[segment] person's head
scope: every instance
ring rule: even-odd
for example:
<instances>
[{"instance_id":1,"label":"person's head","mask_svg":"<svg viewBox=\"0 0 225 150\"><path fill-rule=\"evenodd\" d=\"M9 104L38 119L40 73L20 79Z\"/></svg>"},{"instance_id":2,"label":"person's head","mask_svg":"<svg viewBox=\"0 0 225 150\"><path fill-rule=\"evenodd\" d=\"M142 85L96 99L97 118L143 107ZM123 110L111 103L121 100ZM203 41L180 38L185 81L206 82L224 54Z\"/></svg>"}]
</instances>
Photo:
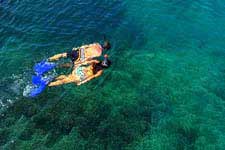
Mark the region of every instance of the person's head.
<instances>
[{"instance_id":1,"label":"person's head","mask_svg":"<svg viewBox=\"0 0 225 150\"><path fill-rule=\"evenodd\" d=\"M104 50L109 50L111 47L111 45L109 41L107 40L105 40L103 45L102 46Z\"/></svg>"}]
</instances>

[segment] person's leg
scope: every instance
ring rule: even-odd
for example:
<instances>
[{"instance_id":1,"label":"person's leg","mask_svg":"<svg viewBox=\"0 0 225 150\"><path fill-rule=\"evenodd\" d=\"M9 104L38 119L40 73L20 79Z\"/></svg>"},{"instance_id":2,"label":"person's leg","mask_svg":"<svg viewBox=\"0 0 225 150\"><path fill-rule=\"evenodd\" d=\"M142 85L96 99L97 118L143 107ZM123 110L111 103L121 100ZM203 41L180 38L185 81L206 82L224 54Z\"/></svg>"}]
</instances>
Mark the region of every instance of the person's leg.
<instances>
[{"instance_id":1,"label":"person's leg","mask_svg":"<svg viewBox=\"0 0 225 150\"><path fill-rule=\"evenodd\" d=\"M60 59L61 58L66 58L67 57L67 53L60 53L62 54L57 54L49 58L48 57L48 61L55 61Z\"/></svg>"},{"instance_id":2,"label":"person's leg","mask_svg":"<svg viewBox=\"0 0 225 150\"><path fill-rule=\"evenodd\" d=\"M65 75L61 75L57 77L56 76L55 80L61 80L65 78L67 78L67 76Z\"/></svg>"},{"instance_id":3,"label":"person's leg","mask_svg":"<svg viewBox=\"0 0 225 150\"><path fill-rule=\"evenodd\" d=\"M63 68L67 68L72 67L72 63L63 63L65 64L60 64L59 67L61 68L65 67Z\"/></svg>"},{"instance_id":4,"label":"person's leg","mask_svg":"<svg viewBox=\"0 0 225 150\"><path fill-rule=\"evenodd\" d=\"M69 83L74 82L75 81L70 79L72 78L67 77L65 78L63 78L59 80L57 80L48 84L48 86L55 86Z\"/></svg>"}]
</instances>

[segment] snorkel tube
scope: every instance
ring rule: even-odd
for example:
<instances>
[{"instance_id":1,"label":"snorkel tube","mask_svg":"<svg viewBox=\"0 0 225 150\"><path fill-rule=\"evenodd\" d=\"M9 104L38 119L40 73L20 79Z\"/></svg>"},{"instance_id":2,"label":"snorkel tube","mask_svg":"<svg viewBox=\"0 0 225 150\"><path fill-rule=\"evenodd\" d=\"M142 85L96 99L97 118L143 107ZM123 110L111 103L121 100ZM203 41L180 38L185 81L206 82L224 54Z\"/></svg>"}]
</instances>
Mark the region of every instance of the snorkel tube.
<instances>
[{"instance_id":1,"label":"snorkel tube","mask_svg":"<svg viewBox=\"0 0 225 150\"><path fill-rule=\"evenodd\" d=\"M111 44L110 43L108 39L107 41L105 34L103 38L104 38L104 44L101 46L105 49L103 50L109 50L111 48Z\"/></svg>"}]
</instances>

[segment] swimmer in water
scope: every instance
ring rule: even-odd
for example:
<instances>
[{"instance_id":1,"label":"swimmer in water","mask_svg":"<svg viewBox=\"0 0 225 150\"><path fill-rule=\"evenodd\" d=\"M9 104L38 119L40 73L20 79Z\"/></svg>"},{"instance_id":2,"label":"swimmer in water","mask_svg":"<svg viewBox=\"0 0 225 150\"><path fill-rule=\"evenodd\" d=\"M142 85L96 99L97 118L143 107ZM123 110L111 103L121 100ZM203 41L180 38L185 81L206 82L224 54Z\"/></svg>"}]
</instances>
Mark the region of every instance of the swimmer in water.
<instances>
[{"instance_id":1,"label":"swimmer in water","mask_svg":"<svg viewBox=\"0 0 225 150\"><path fill-rule=\"evenodd\" d=\"M108 50L112 47L107 39L106 41L104 37L104 44L102 45L98 43L94 43L92 44L86 45L76 48L74 48L70 51L65 53L57 54L49 58L48 61L56 61L60 59L61 58L70 58L74 65L80 64L90 60L94 58L99 57L102 55L103 50Z\"/></svg>"},{"instance_id":2,"label":"swimmer in water","mask_svg":"<svg viewBox=\"0 0 225 150\"><path fill-rule=\"evenodd\" d=\"M80 85L86 82L87 82L92 79L98 77L103 73L103 69L110 67L111 63L112 62L108 59L108 55L104 55L104 61L92 60L86 61L85 63L76 65L73 70L72 73L66 76L67 75L60 75L59 77L55 78L55 80L49 83L48 86L56 86L69 83L74 83L78 85Z\"/></svg>"}]
</instances>

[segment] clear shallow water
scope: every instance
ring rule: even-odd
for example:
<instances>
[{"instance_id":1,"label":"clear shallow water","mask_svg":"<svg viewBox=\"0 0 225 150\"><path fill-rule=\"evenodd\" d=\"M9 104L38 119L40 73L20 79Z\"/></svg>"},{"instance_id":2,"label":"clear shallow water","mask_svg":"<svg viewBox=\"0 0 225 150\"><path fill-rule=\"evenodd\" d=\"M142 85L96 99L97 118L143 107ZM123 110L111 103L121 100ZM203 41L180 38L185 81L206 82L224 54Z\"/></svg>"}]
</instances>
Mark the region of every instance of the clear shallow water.
<instances>
[{"instance_id":1,"label":"clear shallow water","mask_svg":"<svg viewBox=\"0 0 225 150\"><path fill-rule=\"evenodd\" d=\"M0 51L1 97L0 144L2 149L163 149L221 149L225 147L224 127L225 95L225 46L224 42L225 16L223 1L200 0L196 1L189 0L185 1L166 0L100 1L76 1L68 0L63 2L59 1L6 1L2 0L0 6ZM108 52L113 62L112 67L106 71L104 75L82 86L67 85L54 88L49 88L41 95L34 99L23 98L23 90L29 82L32 74L32 68L35 63L56 53L63 52L76 46L102 40L104 33L113 43L113 48Z\"/></svg>"}]
</instances>

